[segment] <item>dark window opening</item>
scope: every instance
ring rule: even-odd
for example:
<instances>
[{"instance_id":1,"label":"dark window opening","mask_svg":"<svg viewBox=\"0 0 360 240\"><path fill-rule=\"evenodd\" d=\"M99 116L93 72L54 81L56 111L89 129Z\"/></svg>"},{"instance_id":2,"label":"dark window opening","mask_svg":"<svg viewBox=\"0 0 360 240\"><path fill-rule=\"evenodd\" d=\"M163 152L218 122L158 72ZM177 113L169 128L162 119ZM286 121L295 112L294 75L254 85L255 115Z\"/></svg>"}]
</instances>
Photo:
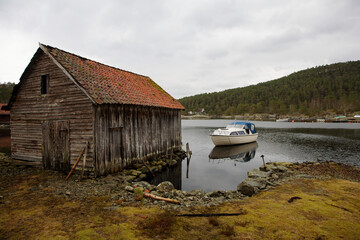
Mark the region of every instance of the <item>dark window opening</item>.
<instances>
[{"instance_id":1,"label":"dark window opening","mask_svg":"<svg viewBox=\"0 0 360 240\"><path fill-rule=\"evenodd\" d=\"M41 78L41 94L46 94L48 93L49 75L42 75Z\"/></svg>"}]
</instances>

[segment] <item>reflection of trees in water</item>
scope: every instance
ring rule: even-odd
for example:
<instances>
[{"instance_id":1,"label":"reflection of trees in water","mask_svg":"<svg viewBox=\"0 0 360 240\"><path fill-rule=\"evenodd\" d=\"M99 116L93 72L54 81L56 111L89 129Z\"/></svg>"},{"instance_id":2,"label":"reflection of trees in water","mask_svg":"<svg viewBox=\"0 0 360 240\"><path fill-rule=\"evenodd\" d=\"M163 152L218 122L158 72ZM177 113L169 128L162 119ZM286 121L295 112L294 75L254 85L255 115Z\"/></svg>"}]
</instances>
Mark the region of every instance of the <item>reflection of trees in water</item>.
<instances>
[{"instance_id":1,"label":"reflection of trees in water","mask_svg":"<svg viewBox=\"0 0 360 240\"><path fill-rule=\"evenodd\" d=\"M174 186L177 189L181 190L182 186L182 161L178 162L177 166L169 167L166 168L166 169L159 173L156 173L155 177L149 180L149 183L153 185L157 185L162 182L166 181L170 181Z\"/></svg>"}]
</instances>

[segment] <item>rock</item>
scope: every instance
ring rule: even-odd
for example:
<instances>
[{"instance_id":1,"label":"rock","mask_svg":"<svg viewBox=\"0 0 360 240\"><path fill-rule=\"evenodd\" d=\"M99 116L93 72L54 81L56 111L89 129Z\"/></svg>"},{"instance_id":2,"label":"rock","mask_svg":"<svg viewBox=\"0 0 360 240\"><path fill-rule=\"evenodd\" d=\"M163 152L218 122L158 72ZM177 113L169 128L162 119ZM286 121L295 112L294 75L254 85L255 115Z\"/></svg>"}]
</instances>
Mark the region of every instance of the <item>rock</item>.
<instances>
[{"instance_id":1,"label":"rock","mask_svg":"<svg viewBox=\"0 0 360 240\"><path fill-rule=\"evenodd\" d=\"M126 191L130 192L134 192L134 188L130 186L126 186L125 189Z\"/></svg>"},{"instance_id":2,"label":"rock","mask_svg":"<svg viewBox=\"0 0 360 240\"><path fill-rule=\"evenodd\" d=\"M210 193L205 194L208 196L214 198L216 198L224 195L224 191L214 191Z\"/></svg>"},{"instance_id":3,"label":"rock","mask_svg":"<svg viewBox=\"0 0 360 240\"><path fill-rule=\"evenodd\" d=\"M264 167L265 166L261 166L259 167L260 171L266 172L271 170L270 169L270 168L266 166Z\"/></svg>"},{"instance_id":4,"label":"rock","mask_svg":"<svg viewBox=\"0 0 360 240\"><path fill-rule=\"evenodd\" d=\"M148 167L147 169L144 165L143 167L140 168L140 171L144 174L150 173L149 172Z\"/></svg>"},{"instance_id":5,"label":"rock","mask_svg":"<svg viewBox=\"0 0 360 240\"><path fill-rule=\"evenodd\" d=\"M143 173L144 174L140 174L139 177L140 179L144 179L148 176L147 175Z\"/></svg>"},{"instance_id":6,"label":"rock","mask_svg":"<svg viewBox=\"0 0 360 240\"><path fill-rule=\"evenodd\" d=\"M157 166L152 166L151 168L150 166L151 172L156 173L158 170Z\"/></svg>"},{"instance_id":7,"label":"rock","mask_svg":"<svg viewBox=\"0 0 360 240\"><path fill-rule=\"evenodd\" d=\"M168 181L167 181L160 183L156 188L157 191L162 192L170 192L170 191L175 189L172 183Z\"/></svg>"},{"instance_id":8,"label":"rock","mask_svg":"<svg viewBox=\"0 0 360 240\"><path fill-rule=\"evenodd\" d=\"M245 183L241 183L237 186L237 190L243 194L247 196L253 196L251 195L255 194L256 189L252 186Z\"/></svg>"},{"instance_id":9,"label":"rock","mask_svg":"<svg viewBox=\"0 0 360 240\"><path fill-rule=\"evenodd\" d=\"M176 190L176 189L172 191L172 197L180 198L184 198L185 195L183 191L179 190Z\"/></svg>"},{"instance_id":10,"label":"rock","mask_svg":"<svg viewBox=\"0 0 360 240\"><path fill-rule=\"evenodd\" d=\"M276 172L287 172L288 170L289 169L284 166L279 165L277 166L276 166L270 169L273 171Z\"/></svg>"},{"instance_id":11,"label":"rock","mask_svg":"<svg viewBox=\"0 0 360 240\"><path fill-rule=\"evenodd\" d=\"M247 174L249 178L265 178L269 177L271 173L270 171L266 172L258 170L259 169L255 169L253 170L248 172Z\"/></svg>"},{"instance_id":12,"label":"rock","mask_svg":"<svg viewBox=\"0 0 360 240\"><path fill-rule=\"evenodd\" d=\"M187 195L192 196L196 196L200 197L205 195L205 192L201 190L192 190L188 192Z\"/></svg>"},{"instance_id":13,"label":"rock","mask_svg":"<svg viewBox=\"0 0 360 240\"><path fill-rule=\"evenodd\" d=\"M126 176L121 176L121 180L124 182L132 182L136 177L137 176L128 175Z\"/></svg>"},{"instance_id":14,"label":"rock","mask_svg":"<svg viewBox=\"0 0 360 240\"><path fill-rule=\"evenodd\" d=\"M316 177L311 175L305 174L297 174L296 177L298 178L300 178L311 179Z\"/></svg>"},{"instance_id":15,"label":"rock","mask_svg":"<svg viewBox=\"0 0 360 240\"><path fill-rule=\"evenodd\" d=\"M133 182L133 186L134 188L137 187L142 187L142 188L150 190L153 189L151 184L145 181L141 181L139 182Z\"/></svg>"},{"instance_id":16,"label":"rock","mask_svg":"<svg viewBox=\"0 0 360 240\"><path fill-rule=\"evenodd\" d=\"M171 160L169 163L170 166L176 166L178 164L176 160Z\"/></svg>"},{"instance_id":17,"label":"rock","mask_svg":"<svg viewBox=\"0 0 360 240\"><path fill-rule=\"evenodd\" d=\"M69 196L71 195L71 192L70 191L66 191L65 194Z\"/></svg>"},{"instance_id":18,"label":"rock","mask_svg":"<svg viewBox=\"0 0 360 240\"><path fill-rule=\"evenodd\" d=\"M257 193L259 189L265 189L266 187L266 180L259 178L255 178L249 179L250 178L246 179L241 183L237 186L237 190L243 194L248 196L252 196L253 194Z\"/></svg>"},{"instance_id":19,"label":"rock","mask_svg":"<svg viewBox=\"0 0 360 240\"><path fill-rule=\"evenodd\" d=\"M136 176L140 175L142 172L141 171L133 170L131 171L131 175Z\"/></svg>"},{"instance_id":20,"label":"rock","mask_svg":"<svg viewBox=\"0 0 360 240\"><path fill-rule=\"evenodd\" d=\"M225 197L223 196L221 196L215 199L219 202L223 202L225 199Z\"/></svg>"},{"instance_id":21,"label":"rock","mask_svg":"<svg viewBox=\"0 0 360 240\"><path fill-rule=\"evenodd\" d=\"M160 195L158 191L151 191L150 193L157 196L161 196Z\"/></svg>"},{"instance_id":22,"label":"rock","mask_svg":"<svg viewBox=\"0 0 360 240\"><path fill-rule=\"evenodd\" d=\"M272 173L271 176L274 180L280 179L279 178L279 177L276 173Z\"/></svg>"}]
</instances>

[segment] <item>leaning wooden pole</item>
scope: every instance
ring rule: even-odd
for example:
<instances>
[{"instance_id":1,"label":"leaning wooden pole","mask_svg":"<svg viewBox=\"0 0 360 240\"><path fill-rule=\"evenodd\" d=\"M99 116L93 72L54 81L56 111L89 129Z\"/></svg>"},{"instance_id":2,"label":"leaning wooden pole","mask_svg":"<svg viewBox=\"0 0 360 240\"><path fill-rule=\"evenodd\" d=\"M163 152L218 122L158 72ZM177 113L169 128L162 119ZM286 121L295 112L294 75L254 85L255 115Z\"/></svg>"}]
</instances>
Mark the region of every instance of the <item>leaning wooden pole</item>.
<instances>
[{"instance_id":1,"label":"leaning wooden pole","mask_svg":"<svg viewBox=\"0 0 360 240\"><path fill-rule=\"evenodd\" d=\"M84 153L87 147L87 145L82 151L73 167L69 173L65 180L69 180L68 179L72 173L75 169L80 160Z\"/></svg>"},{"instance_id":2,"label":"leaning wooden pole","mask_svg":"<svg viewBox=\"0 0 360 240\"><path fill-rule=\"evenodd\" d=\"M86 147L86 148L83 160L82 169L80 180L81 179L83 178L84 170L85 172L86 161L88 149L89 142L87 140Z\"/></svg>"}]
</instances>

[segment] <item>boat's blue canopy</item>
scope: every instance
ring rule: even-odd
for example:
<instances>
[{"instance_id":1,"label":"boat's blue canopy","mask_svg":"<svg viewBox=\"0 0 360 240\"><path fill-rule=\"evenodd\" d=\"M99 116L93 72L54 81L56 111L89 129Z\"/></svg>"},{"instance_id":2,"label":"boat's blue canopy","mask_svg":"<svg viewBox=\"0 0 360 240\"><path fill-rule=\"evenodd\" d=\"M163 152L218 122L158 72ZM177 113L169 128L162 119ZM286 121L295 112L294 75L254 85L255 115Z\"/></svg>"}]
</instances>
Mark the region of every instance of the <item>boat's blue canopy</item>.
<instances>
[{"instance_id":1,"label":"boat's blue canopy","mask_svg":"<svg viewBox=\"0 0 360 240\"><path fill-rule=\"evenodd\" d=\"M242 122L238 121L240 122L233 122L228 125L245 125L247 129L248 128L252 133L257 133L256 129L255 124L248 122Z\"/></svg>"}]
</instances>

